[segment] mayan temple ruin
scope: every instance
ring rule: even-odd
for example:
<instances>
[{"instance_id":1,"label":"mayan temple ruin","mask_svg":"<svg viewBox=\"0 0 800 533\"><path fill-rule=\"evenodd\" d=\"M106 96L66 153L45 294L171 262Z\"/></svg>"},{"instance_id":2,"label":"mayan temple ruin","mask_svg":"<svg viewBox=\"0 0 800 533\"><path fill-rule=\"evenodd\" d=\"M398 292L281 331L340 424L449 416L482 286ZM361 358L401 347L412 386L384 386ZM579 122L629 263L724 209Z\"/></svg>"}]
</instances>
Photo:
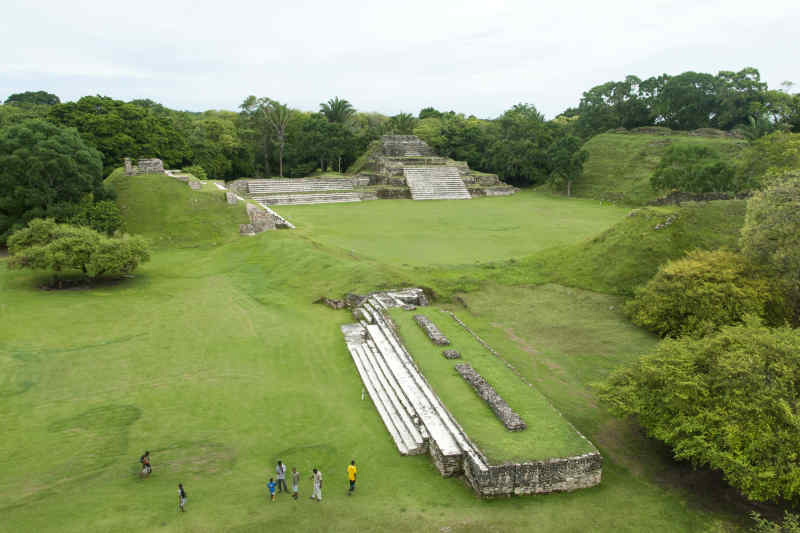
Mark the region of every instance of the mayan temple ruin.
<instances>
[{"instance_id":1,"label":"mayan temple ruin","mask_svg":"<svg viewBox=\"0 0 800 533\"><path fill-rule=\"evenodd\" d=\"M356 202L371 200L404 198L418 200L444 200L467 199L486 196L504 196L513 194L518 190L500 181L497 175L471 170L466 162L461 162L436 155L431 147L414 135L386 135L369 147L364 167L354 176L324 176L317 178L283 179L240 179L230 184L233 192L250 197L263 205L287 205Z\"/></svg>"}]
</instances>

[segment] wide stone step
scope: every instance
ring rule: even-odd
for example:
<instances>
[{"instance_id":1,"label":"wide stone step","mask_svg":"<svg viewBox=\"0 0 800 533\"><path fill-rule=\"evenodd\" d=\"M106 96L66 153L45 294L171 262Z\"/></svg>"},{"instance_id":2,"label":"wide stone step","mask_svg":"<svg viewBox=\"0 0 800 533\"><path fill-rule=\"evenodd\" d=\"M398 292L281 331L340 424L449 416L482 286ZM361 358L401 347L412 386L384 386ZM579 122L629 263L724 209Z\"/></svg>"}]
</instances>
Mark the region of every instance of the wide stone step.
<instances>
[{"instance_id":1,"label":"wide stone step","mask_svg":"<svg viewBox=\"0 0 800 533\"><path fill-rule=\"evenodd\" d=\"M373 314L376 323L367 326L367 335L375 341L374 335L377 330L381 332L391 348L388 352L396 354L397 358L401 360L404 368L409 371L415 379L417 387L425 396L429 406L435 413L441 424L458 449L467 454L478 468L482 470L486 468L485 460L466 435L464 431L441 402L425 379L419 372L412 358L396 337L380 313L376 310ZM434 432L426 425L431 436L444 455L452 455L452 452L448 451L449 440L445 439L440 442L441 432ZM375 303L375 298L370 298L366 304L368 306Z\"/></svg>"},{"instance_id":2,"label":"wide stone step","mask_svg":"<svg viewBox=\"0 0 800 533\"><path fill-rule=\"evenodd\" d=\"M395 426L403 438L409 454L423 453L425 449L425 442L412 417L416 414L411 407L399 386L395 383L392 375L384 365L385 364L375 348L368 343L361 345L361 350L364 356L364 360L371 366L373 374L381 388L379 392L385 405L392 415Z\"/></svg>"},{"instance_id":3,"label":"wide stone step","mask_svg":"<svg viewBox=\"0 0 800 533\"><path fill-rule=\"evenodd\" d=\"M417 200L444 199L470 199L471 196L459 174L458 169L450 166L437 166L435 167L405 167L404 172L406 182L411 192L412 199Z\"/></svg>"},{"instance_id":4,"label":"wide stone step","mask_svg":"<svg viewBox=\"0 0 800 533\"><path fill-rule=\"evenodd\" d=\"M353 190L353 179L275 179L253 180L248 181L248 191L251 193L279 193L302 192L327 191L334 190Z\"/></svg>"},{"instance_id":5,"label":"wide stone step","mask_svg":"<svg viewBox=\"0 0 800 533\"><path fill-rule=\"evenodd\" d=\"M356 367L364 385L379 415L394 441L400 453L404 455L409 455L409 450L403 435L398 431L393 418L386 406L368 368L363 360L363 356L358 345L348 343L347 346Z\"/></svg>"},{"instance_id":6,"label":"wide stone step","mask_svg":"<svg viewBox=\"0 0 800 533\"><path fill-rule=\"evenodd\" d=\"M267 205L297 205L310 204L333 203L360 202L362 196L358 193L310 193L308 194L277 194L273 195L257 194L252 194L253 198Z\"/></svg>"},{"instance_id":7,"label":"wide stone step","mask_svg":"<svg viewBox=\"0 0 800 533\"><path fill-rule=\"evenodd\" d=\"M414 376L415 370L409 369L401 357L396 351L380 327L376 325L367 325L367 331L369 336L375 344L391 372L414 408L421 421L443 455L448 456L462 455L462 450L444 422L436 408L430 401L427 395Z\"/></svg>"}]
</instances>

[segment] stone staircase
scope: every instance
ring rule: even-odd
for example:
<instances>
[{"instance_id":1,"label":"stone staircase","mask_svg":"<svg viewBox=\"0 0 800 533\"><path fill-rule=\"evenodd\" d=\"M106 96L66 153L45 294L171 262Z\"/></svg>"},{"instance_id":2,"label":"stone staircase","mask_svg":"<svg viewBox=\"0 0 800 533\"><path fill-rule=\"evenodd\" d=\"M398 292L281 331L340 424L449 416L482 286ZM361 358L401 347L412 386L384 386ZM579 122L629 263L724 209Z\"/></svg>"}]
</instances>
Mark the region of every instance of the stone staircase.
<instances>
[{"instance_id":1,"label":"stone staircase","mask_svg":"<svg viewBox=\"0 0 800 533\"><path fill-rule=\"evenodd\" d=\"M330 192L328 193L316 193L278 194L267 195L255 194L250 195L259 202L266 205L292 205L315 204L332 203L361 202L361 194L354 192Z\"/></svg>"},{"instance_id":2,"label":"stone staircase","mask_svg":"<svg viewBox=\"0 0 800 533\"><path fill-rule=\"evenodd\" d=\"M249 180L247 185L249 193L254 195L275 194L283 194L301 192L341 191L353 189L353 180L349 178L300 178L298 179L257 179Z\"/></svg>"},{"instance_id":3,"label":"stone staircase","mask_svg":"<svg viewBox=\"0 0 800 533\"><path fill-rule=\"evenodd\" d=\"M299 179L256 179L247 181L247 190L250 196L258 202L264 205L293 205L356 202L361 201L362 195L354 190L354 180L350 178L303 178Z\"/></svg>"},{"instance_id":4,"label":"stone staircase","mask_svg":"<svg viewBox=\"0 0 800 533\"><path fill-rule=\"evenodd\" d=\"M349 351L366 389L398 450L403 455L429 453L443 476L452 476L463 472L466 460L472 469L487 470L486 460L434 392L399 339L384 312L389 307L406 305L411 301L419 298L418 288L404 291L372 294L353 312L360 319L358 324L348 324L341 327Z\"/></svg>"},{"instance_id":5,"label":"stone staircase","mask_svg":"<svg viewBox=\"0 0 800 533\"><path fill-rule=\"evenodd\" d=\"M412 199L417 200L446 199L470 199L471 197L463 181L457 168L449 166L434 166L432 167L405 167L403 170L406 182L411 192Z\"/></svg>"}]
</instances>

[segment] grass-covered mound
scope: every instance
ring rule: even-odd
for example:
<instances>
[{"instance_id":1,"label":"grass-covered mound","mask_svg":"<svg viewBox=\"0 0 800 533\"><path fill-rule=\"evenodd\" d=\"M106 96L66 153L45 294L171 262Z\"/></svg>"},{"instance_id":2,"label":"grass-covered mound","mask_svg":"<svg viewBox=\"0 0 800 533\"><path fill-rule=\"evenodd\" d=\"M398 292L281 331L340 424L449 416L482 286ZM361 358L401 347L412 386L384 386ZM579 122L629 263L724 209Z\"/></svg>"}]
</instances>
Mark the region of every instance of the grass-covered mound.
<instances>
[{"instance_id":1,"label":"grass-covered mound","mask_svg":"<svg viewBox=\"0 0 800 533\"><path fill-rule=\"evenodd\" d=\"M201 191L193 191L183 182L164 175L157 174L134 176L125 176L123 169L116 169L106 180L106 185L116 191L118 204L125 220L125 232L146 236L155 247L182 247L219 244L238 238L238 225L249 222L243 202L230 206L225 202L224 193L209 184Z\"/></svg>"},{"instance_id":2,"label":"grass-covered mound","mask_svg":"<svg viewBox=\"0 0 800 533\"><path fill-rule=\"evenodd\" d=\"M500 262L427 270L421 274L443 295L448 296L461 292L475 291L487 283L500 283L506 285L526 285L554 283L617 295L632 295L635 288L649 280L664 262L682 257L690 250L698 249L713 250L719 248L737 250L740 229L743 224L746 202L741 200L687 203L679 207L646 207L633 210L618 223L593 237L576 244L550 248L529 256Z\"/></svg>"},{"instance_id":3,"label":"grass-covered mound","mask_svg":"<svg viewBox=\"0 0 800 533\"><path fill-rule=\"evenodd\" d=\"M650 187L650 178L670 144L679 143L706 146L723 154L723 156L735 157L744 145L743 141L729 138L713 138L682 135L656 135L641 133L608 133L595 136L585 143L583 148L590 155L584 166L584 175L574 183L572 191L575 196L585 197L631 205L642 205L655 199L660 195Z\"/></svg>"},{"instance_id":4,"label":"grass-covered mound","mask_svg":"<svg viewBox=\"0 0 800 533\"><path fill-rule=\"evenodd\" d=\"M498 464L574 456L594 451L589 443L575 431L538 391L529 387L509 370L502 361L489 352L449 316L435 309L418 309L412 313L395 307L389 313L398 326L400 335L428 381L467 434L480 448L491 464ZM527 424L527 428L517 432L508 431L473 389L454 369L455 365L463 362L469 363L495 390ZM462 359L448 360L441 355L443 347L434 345L413 319L413 314L423 314L433 321L451 343L447 348L458 350Z\"/></svg>"}]
</instances>

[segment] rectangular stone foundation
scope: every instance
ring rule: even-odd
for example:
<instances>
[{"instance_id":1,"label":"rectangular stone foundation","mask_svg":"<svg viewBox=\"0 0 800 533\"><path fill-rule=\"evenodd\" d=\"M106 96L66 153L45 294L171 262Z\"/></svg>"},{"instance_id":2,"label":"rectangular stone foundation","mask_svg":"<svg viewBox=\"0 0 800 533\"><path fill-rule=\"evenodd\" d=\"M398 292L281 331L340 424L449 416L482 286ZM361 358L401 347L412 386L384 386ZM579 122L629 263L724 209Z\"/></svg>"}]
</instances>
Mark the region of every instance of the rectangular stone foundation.
<instances>
[{"instance_id":1,"label":"rectangular stone foundation","mask_svg":"<svg viewBox=\"0 0 800 533\"><path fill-rule=\"evenodd\" d=\"M489 497L538 494L554 492L565 492L594 486L600 483L602 471L602 457L597 451L588 454L572 457L522 463L488 466L487 471L481 471L466 458L464 465L464 472L469 483L481 497Z\"/></svg>"}]
</instances>

